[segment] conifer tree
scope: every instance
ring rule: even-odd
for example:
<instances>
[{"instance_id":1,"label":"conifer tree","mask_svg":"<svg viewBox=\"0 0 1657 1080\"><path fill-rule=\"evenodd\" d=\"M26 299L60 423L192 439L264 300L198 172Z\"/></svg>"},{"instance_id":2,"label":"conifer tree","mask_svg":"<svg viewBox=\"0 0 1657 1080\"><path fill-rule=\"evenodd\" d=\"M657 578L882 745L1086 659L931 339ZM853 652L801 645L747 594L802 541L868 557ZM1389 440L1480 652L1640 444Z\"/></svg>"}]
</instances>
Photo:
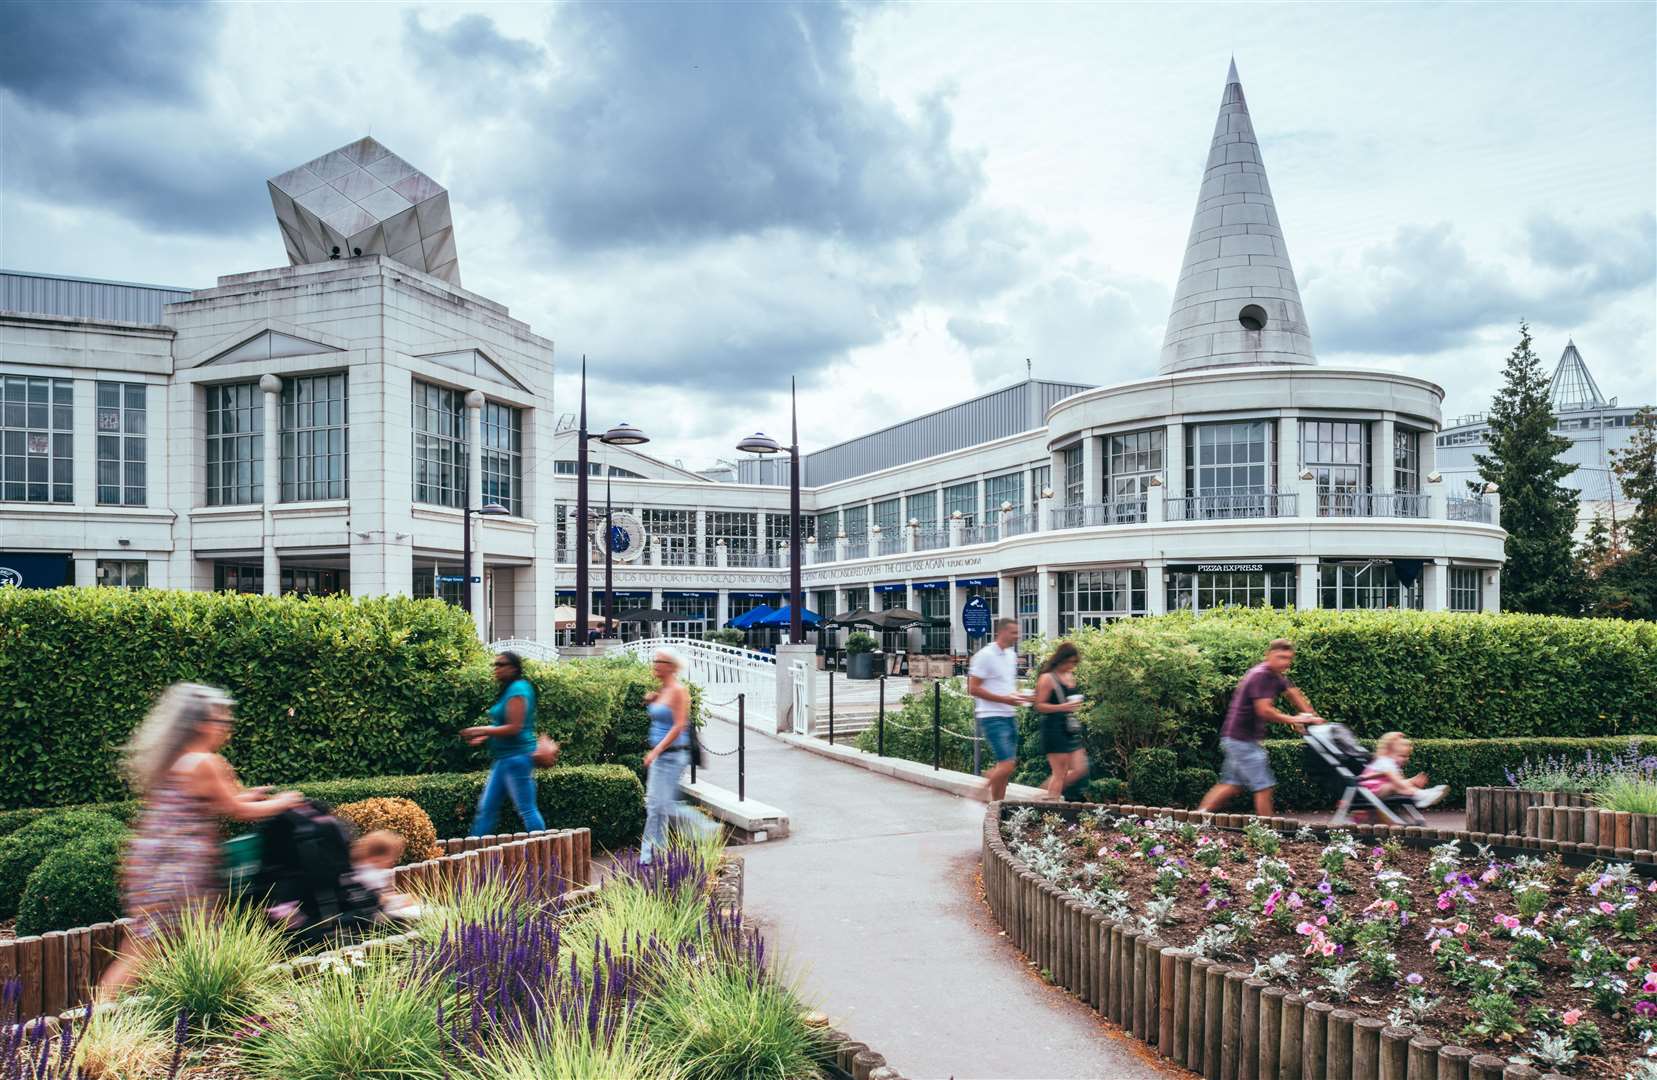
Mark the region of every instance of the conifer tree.
<instances>
[{"instance_id":1,"label":"conifer tree","mask_svg":"<svg viewBox=\"0 0 1657 1080\"><path fill-rule=\"evenodd\" d=\"M1475 455L1483 480L1497 484L1501 495L1501 526L1508 532L1500 591L1503 610L1550 614L1576 614L1582 609L1584 581L1573 551L1572 535L1577 515L1578 493L1560 483L1574 468L1559 457L1571 445L1570 440L1555 433L1547 380L1539 357L1534 353L1528 324L1520 322L1520 341L1508 357L1504 370L1504 384L1492 404L1489 422L1489 454Z\"/></svg>"}]
</instances>

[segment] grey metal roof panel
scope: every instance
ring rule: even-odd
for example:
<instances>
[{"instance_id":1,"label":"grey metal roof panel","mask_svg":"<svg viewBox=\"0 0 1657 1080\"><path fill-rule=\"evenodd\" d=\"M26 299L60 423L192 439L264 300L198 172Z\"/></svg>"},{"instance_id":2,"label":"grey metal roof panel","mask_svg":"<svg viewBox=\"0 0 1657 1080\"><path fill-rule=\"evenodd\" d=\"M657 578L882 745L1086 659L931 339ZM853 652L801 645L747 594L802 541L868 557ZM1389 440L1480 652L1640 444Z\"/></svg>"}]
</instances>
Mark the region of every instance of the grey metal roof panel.
<instances>
[{"instance_id":1,"label":"grey metal roof panel","mask_svg":"<svg viewBox=\"0 0 1657 1080\"><path fill-rule=\"evenodd\" d=\"M5 270L0 270L0 311L114 322L163 325L165 304L189 299L190 289Z\"/></svg>"}]
</instances>

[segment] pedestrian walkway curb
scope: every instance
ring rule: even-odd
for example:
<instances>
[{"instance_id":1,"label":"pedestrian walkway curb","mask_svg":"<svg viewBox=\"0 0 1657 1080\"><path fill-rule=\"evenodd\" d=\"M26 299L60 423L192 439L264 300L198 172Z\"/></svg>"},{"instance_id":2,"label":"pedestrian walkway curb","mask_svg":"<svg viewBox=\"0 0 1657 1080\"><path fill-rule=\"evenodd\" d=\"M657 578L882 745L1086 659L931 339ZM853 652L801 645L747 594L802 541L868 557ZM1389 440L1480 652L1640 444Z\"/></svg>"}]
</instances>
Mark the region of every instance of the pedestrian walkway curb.
<instances>
[{"instance_id":1,"label":"pedestrian walkway curb","mask_svg":"<svg viewBox=\"0 0 1657 1080\"><path fill-rule=\"evenodd\" d=\"M794 747L876 773L980 802L989 802L989 783L981 777L952 770L936 770L922 763L894 757L882 757L852 746L826 743L815 737L776 732L775 738ZM1006 798L1022 800L1040 800L1045 793L1040 789L1023 785L1009 784Z\"/></svg>"},{"instance_id":2,"label":"pedestrian walkway curb","mask_svg":"<svg viewBox=\"0 0 1657 1080\"><path fill-rule=\"evenodd\" d=\"M752 843L785 838L789 831L789 819L786 811L752 799L739 799L736 793L702 780L694 782L682 779L679 786L681 792L700 805L714 817L730 825Z\"/></svg>"}]
</instances>

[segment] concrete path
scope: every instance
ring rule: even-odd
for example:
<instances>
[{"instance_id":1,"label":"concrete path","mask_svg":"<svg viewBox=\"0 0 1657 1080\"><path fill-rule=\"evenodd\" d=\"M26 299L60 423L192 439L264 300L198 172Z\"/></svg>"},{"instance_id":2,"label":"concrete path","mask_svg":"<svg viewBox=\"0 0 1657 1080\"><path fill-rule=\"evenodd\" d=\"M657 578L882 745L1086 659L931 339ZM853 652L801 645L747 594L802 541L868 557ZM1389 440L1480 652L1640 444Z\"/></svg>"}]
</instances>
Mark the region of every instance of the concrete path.
<instances>
[{"instance_id":1,"label":"concrete path","mask_svg":"<svg viewBox=\"0 0 1657 1080\"><path fill-rule=\"evenodd\" d=\"M793 830L788 839L743 847L746 909L797 976L803 996L859 1040L872 1046L906 1077L1013 1080L1135 1080L1192 1075L1154 1061L1148 1051L1062 992L1043 983L1003 936L979 896L978 873L983 805L820 758L751 731L747 737L748 795L786 810ZM735 758L708 755L707 779L736 791ZM704 732L704 746L719 750L736 746L735 725L712 719Z\"/></svg>"}]
</instances>

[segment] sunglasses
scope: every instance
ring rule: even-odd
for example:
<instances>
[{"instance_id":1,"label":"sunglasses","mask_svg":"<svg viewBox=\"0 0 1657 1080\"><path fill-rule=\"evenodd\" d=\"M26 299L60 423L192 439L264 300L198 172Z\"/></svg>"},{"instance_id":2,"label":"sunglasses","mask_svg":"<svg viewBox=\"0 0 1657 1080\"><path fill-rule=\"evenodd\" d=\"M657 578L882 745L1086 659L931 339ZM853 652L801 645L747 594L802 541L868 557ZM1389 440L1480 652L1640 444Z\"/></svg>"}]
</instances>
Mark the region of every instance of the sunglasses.
<instances>
[{"instance_id":1,"label":"sunglasses","mask_svg":"<svg viewBox=\"0 0 1657 1080\"><path fill-rule=\"evenodd\" d=\"M498 668L512 667L513 665L509 661L493 661L493 667Z\"/></svg>"}]
</instances>

